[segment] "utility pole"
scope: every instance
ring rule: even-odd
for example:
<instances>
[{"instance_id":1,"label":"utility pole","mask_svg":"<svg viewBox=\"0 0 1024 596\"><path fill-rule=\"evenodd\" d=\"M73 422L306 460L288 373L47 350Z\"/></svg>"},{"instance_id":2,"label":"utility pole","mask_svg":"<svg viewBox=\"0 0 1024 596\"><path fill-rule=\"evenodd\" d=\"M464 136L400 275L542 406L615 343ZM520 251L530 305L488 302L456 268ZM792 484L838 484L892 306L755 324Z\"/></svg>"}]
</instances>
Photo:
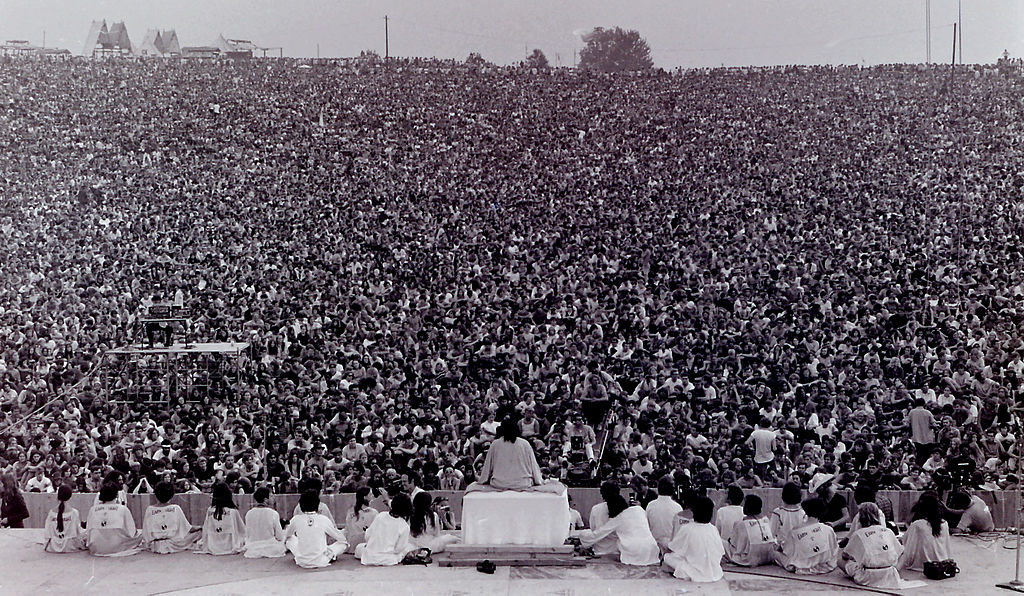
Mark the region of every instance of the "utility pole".
<instances>
[{"instance_id":1,"label":"utility pole","mask_svg":"<svg viewBox=\"0 0 1024 596\"><path fill-rule=\"evenodd\" d=\"M389 59L389 28L388 24L389 18L386 14L384 18L385 26L385 60Z\"/></svg>"},{"instance_id":2,"label":"utility pole","mask_svg":"<svg viewBox=\"0 0 1024 596\"><path fill-rule=\"evenodd\" d=\"M954 22L953 29L952 58L951 64L950 79L950 91L952 95L952 86L954 78L955 72L956 61L957 45L957 24Z\"/></svg>"},{"instance_id":3,"label":"utility pole","mask_svg":"<svg viewBox=\"0 0 1024 596\"><path fill-rule=\"evenodd\" d=\"M930 12L931 4L931 0L926 0L926 63L931 64L931 10Z\"/></svg>"},{"instance_id":4,"label":"utility pole","mask_svg":"<svg viewBox=\"0 0 1024 596\"><path fill-rule=\"evenodd\" d=\"M43 30L42 43L42 48L45 49L46 47L46 30Z\"/></svg>"}]
</instances>

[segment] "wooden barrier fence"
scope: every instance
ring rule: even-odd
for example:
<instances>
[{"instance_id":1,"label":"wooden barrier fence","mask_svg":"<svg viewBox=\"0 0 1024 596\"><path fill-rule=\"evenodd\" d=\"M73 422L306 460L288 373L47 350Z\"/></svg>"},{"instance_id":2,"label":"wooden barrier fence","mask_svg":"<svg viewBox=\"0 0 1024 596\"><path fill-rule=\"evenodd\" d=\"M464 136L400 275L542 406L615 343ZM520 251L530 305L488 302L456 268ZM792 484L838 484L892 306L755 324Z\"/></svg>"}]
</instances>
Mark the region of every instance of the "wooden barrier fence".
<instances>
[{"instance_id":1,"label":"wooden barrier fence","mask_svg":"<svg viewBox=\"0 0 1024 596\"><path fill-rule=\"evenodd\" d=\"M977 494L989 505L997 528L1016 527L1014 512L1019 510L1016 491L977 492ZM31 517L25 521L25 527L38 528L44 525L47 512L57 506L56 494L23 493ZM210 494L180 494L171 501L181 506L189 520L195 525L202 524L211 499ZM914 491L879 491L892 501L897 523L909 522L912 507L921 493ZM574 508L582 513L584 521L588 521L590 509L601 500L598 488L572 488L569 492ZM354 505L355 494L322 495L321 499L331 510L337 523L341 525ZM296 493L271 496L271 503L284 520L291 518L300 497ZM127 505L140 526L147 506L155 503L154 497L148 495L128 495ZM764 500L763 511L768 512L782 504L781 489L756 489L745 492L758 495ZM460 521L463 491L430 491L433 497L446 497L455 519ZM84 521L96 499L95 493L74 495L68 504L78 509ZM234 495L235 502L243 515L252 507L252 495ZM725 503L726 491L712 490L709 495L719 507ZM378 500L370 505L384 510L383 503ZM852 494L846 493L847 500L852 502Z\"/></svg>"}]
</instances>

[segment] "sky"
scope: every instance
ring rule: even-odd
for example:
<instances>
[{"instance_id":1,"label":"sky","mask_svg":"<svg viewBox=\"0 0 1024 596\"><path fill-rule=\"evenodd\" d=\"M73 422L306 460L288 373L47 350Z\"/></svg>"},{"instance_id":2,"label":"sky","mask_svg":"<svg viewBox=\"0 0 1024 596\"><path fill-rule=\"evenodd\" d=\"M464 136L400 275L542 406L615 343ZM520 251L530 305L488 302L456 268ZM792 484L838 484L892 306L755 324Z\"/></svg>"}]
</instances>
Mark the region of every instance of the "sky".
<instances>
[{"instance_id":1,"label":"sky","mask_svg":"<svg viewBox=\"0 0 1024 596\"><path fill-rule=\"evenodd\" d=\"M383 55L387 14L391 55L464 59L471 52L480 52L485 59L501 64L516 63L536 47L542 50L552 64L573 65L573 54L584 46L576 33L598 26L636 29L650 44L655 65L663 68L795 64L839 64L918 63L926 61L926 0L345 0L69 0L0 0L0 40L23 39L46 45L81 53L91 20L124 21L134 44L141 42L148 28L175 29L182 45L209 45L220 33L228 38L249 39L261 47L283 46L285 56L352 56L371 49ZM1024 0L962 0L962 42L964 63L992 63L1007 49L1014 57L1024 56ZM931 0L932 62L949 62L952 49L953 23L957 21L957 0Z\"/></svg>"}]
</instances>

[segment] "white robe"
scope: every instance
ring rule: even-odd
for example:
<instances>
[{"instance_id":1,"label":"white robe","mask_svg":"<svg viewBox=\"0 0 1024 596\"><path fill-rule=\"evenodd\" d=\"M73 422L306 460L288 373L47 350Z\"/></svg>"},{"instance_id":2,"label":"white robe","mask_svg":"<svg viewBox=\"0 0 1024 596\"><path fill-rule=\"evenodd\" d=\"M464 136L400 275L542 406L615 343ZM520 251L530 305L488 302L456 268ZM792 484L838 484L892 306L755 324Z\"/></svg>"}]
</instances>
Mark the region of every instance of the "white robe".
<instances>
[{"instance_id":1,"label":"white robe","mask_svg":"<svg viewBox=\"0 0 1024 596\"><path fill-rule=\"evenodd\" d=\"M365 565L396 565L403 559L406 554L414 549L410 542L410 528L408 522L401 518L394 517L388 513L381 513L376 516L365 532L366 542L356 547L355 556Z\"/></svg>"},{"instance_id":2,"label":"white robe","mask_svg":"<svg viewBox=\"0 0 1024 596\"><path fill-rule=\"evenodd\" d=\"M303 513L291 519L285 537L285 542L289 551L294 555L295 562L301 567L308 568L319 568L328 566L337 556L344 552L348 545L344 533L336 528L333 522L327 517L318 513ZM327 540L328 535L336 541L328 546Z\"/></svg>"},{"instance_id":3,"label":"white robe","mask_svg":"<svg viewBox=\"0 0 1024 596\"><path fill-rule=\"evenodd\" d=\"M410 544L416 548L427 548L433 553L440 553L444 551L448 545L459 542L458 536L451 534L445 534L440 531L438 516L432 513L432 517L428 521L424 530L420 535L414 537L410 531Z\"/></svg>"},{"instance_id":4,"label":"white robe","mask_svg":"<svg viewBox=\"0 0 1024 596\"><path fill-rule=\"evenodd\" d=\"M660 496L648 504L646 513L651 531L662 552L666 552L676 528L676 515L682 511L682 506L669 496Z\"/></svg>"},{"instance_id":5,"label":"white robe","mask_svg":"<svg viewBox=\"0 0 1024 596\"><path fill-rule=\"evenodd\" d=\"M352 553L359 544L365 542L365 533L367 529L378 514L377 510L371 507L365 506L359 511L358 515L353 511L349 511L346 517L345 532L349 545L346 552Z\"/></svg>"},{"instance_id":6,"label":"white robe","mask_svg":"<svg viewBox=\"0 0 1024 596\"><path fill-rule=\"evenodd\" d=\"M736 522L742 520L744 516L742 506L734 505L728 505L717 509L715 513L714 524L722 538L723 542L723 546L727 544L732 536Z\"/></svg>"},{"instance_id":7,"label":"white robe","mask_svg":"<svg viewBox=\"0 0 1024 596\"><path fill-rule=\"evenodd\" d=\"M792 506L782 506L774 509L769 518L773 535L776 539L781 547L788 541L793 530L806 525L808 519L800 504Z\"/></svg>"},{"instance_id":8,"label":"white robe","mask_svg":"<svg viewBox=\"0 0 1024 596\"><path fill-rule=\"evenodd\" d=\"M919 519L910 524L903 536L904 551L897 565L898 568L908 568L914 570L922 570L924 562L931 561L941 561L950 559L950 541L948 523L943 521L939 536L933 536L931 526L927 520Z\"/></svg>"},{"instance_id":9,"label":"white robe","mask_svg":"<svg viewBox=\"0 0 1024 596\"><path fill-rule=\"evenodd\" d=\"M192 526L180 507L175 504L149 506L145 512L142 528L143 541L147 550L157 554L166 554L182 552L192 550L200 536L199 532L192 532Z\"/></svg>"},{"instance_id":10,"label":"white robe","mask_svg":"<svg viewBox=\"0 0 1024 596\"><path fill-rule=\"evenodd\" d=\"M730 561L740 566L756 566L768 564L773 562L773 554L777 549L777 543L771 529L771 525L767 517L741 519L735 523L729 539L725 545L726 553Z\"/></svg>"},{"instance_id":11,"label":"white robe","mask_svg":"<svg viewBox=\"0 0 1024 596\"><path fill-rule=\"evenodd\" d=\"M77 509L66 505L63 515L63 531L57 531L57 510L53 509L48 513L45 524L44 534L45 540L44 551L54 553L64 553L80 551L86 548L85 541L80 522L80 515Z\"/></svg>"},{"instance_id":12,"label":"white robe","mask_svg":"<svg viewBox=\"0 0 1024 596\"><path fill-rule=\"evenodd\" d=\"M238 554L243 551L246 537L244 522L238 510L228 508L224 509L220 521L214 517L214 508L210 507L207 512L202 531L202 537L196 549L198 554L227 555Z\"/></svg>"},{"instance_id":13,"label":"white robe","mask_svg":"<svg viewBox=\"0 0 1024 596\"><path fill-rule=\"evenodd\" d=\"M901 589L925 585L921 582L906 582L900 576L896 566L903 551L903 547L891 530L883 526L876 525L866 528L862 528L851 534L841 560L843 571L857 584L872 587Z\"/></svg>"},{"instance_id":14,"label":"white robe","mask_svg":"<svg viewBox=\"0 0 1024 596\"><path fill-rule=\"evenodd\" d=\"M602 501L592 507L589 518L590 529L596 531L609 521L607 503ZM618 553L618 544L616 536L607 536L596 543L592 546L593 550L596 555L601 555L614 554Z\"/></svg>"},{"instance_id":15,"label":"white robe","mask_svg":"<svg viewBox=\"0 0 1024 596\"><path fill-rule=\"evenodd\" d=\"M646 512L640 506L636 505L627 508L614 518L610 519L597 530L586 530L579 532L578 536L583 546L594 546L607 537L615 536L621 563L631 565L653 565L659 562L660 550L648 524Z\"/></svg>"},{"instance_id":16,"label":"white robe","mask_svg":"<svg viewBox=\"0 0 1024 596\"><path fill-rule=\"evenodd\" d=\"M279 515L275 509L260 506L250 509L245 516L246 536L244 554L245 558L277 558L285 555L284 533Z\"/></svg>"},{"instance_id":17,"label":"white robe","mask_svg":"<svg viewBox=\"0 0 1024 596\"><path fill-rule=\"evenodd\" d=\"M91 554L99 556L124 556L133 555L139 552L142 541L142 535L137 529L130 510L126 506L112 502L95 505L89 512L86 529L86 540Z\"/></svg>"},{"instance_id":18,"label":"white robe","mask_svg":"<svg viewBox=\"0 0 1024 596\"><path fill-rule=\"evenodd\" d=\"M333 525L337 526L336 521L330 509L326 504L321 501L318 508L318 513L325 516L330 520ZM302 514L302 512L298 504L297 504L293 510L292 517L294 517Z\"/></svg>"},{"instance_id":19,"label":"white robe","mask_svg":"<svg viewBox=\"0 0 1024 596\"><path fill-rule=\"evenodd\" d=\"M799 574L823 574L831 572L837 567L839 551L838 542L833 528L821 522L815 522L792 531L791 538L783 546L783 550L775 553L775 560L781 566L791 572Z\"/></svg>"},{"instance_id":20,"label":"white robe","mask_svg":"<svg viewBox=\"0 0 1024 596\"><path fill-rule=\"evenodd\" d=\"M721 565L724 549L721 537L715 526L709 523L689 522L680 527L669 545L670 551L664 558L664 565L673 572L674 577L695 582L714 582L722 579L724 575Z\"/></svg>"},{"instance_id":21,"label":"white robe","mask_svg":"<svg viewBox=\"0 0 1024 596\"><path fill-rule=\"evenodd\" d=\"M496 439L491 443L478 479L479 484L488 484L494 488L510 490L522 490L545 483L532 447L528 441L518 437L512 444L504 439Z\"/></svg>"}]
</instances>

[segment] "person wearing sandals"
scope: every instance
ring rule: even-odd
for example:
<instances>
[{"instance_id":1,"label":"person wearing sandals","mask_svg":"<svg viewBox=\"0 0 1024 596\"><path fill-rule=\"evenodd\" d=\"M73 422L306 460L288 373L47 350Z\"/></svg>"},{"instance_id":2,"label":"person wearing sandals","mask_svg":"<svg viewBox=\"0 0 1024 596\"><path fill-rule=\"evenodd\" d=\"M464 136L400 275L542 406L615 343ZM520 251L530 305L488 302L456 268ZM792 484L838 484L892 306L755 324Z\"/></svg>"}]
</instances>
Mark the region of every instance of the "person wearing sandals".
<instances>
[{"instance_id":1,"label":"person wearing sandals","mask_svg":"<svg viewBox=\"0 0 1024 596\"><path fill-rule=\"evenodd\" d=\"M319 493L314 490L308 490L301 495L299 503L301 513L291 519L285 535L285 546L293 554L296 564L304 568L321 568L330 565L340 554L344 553L348 545L345 535L342 531L338 530L332 521L324 515L318 512L320 505ZM335 541L328 545L328 536Z\"/></svg>"}]
</instances>

